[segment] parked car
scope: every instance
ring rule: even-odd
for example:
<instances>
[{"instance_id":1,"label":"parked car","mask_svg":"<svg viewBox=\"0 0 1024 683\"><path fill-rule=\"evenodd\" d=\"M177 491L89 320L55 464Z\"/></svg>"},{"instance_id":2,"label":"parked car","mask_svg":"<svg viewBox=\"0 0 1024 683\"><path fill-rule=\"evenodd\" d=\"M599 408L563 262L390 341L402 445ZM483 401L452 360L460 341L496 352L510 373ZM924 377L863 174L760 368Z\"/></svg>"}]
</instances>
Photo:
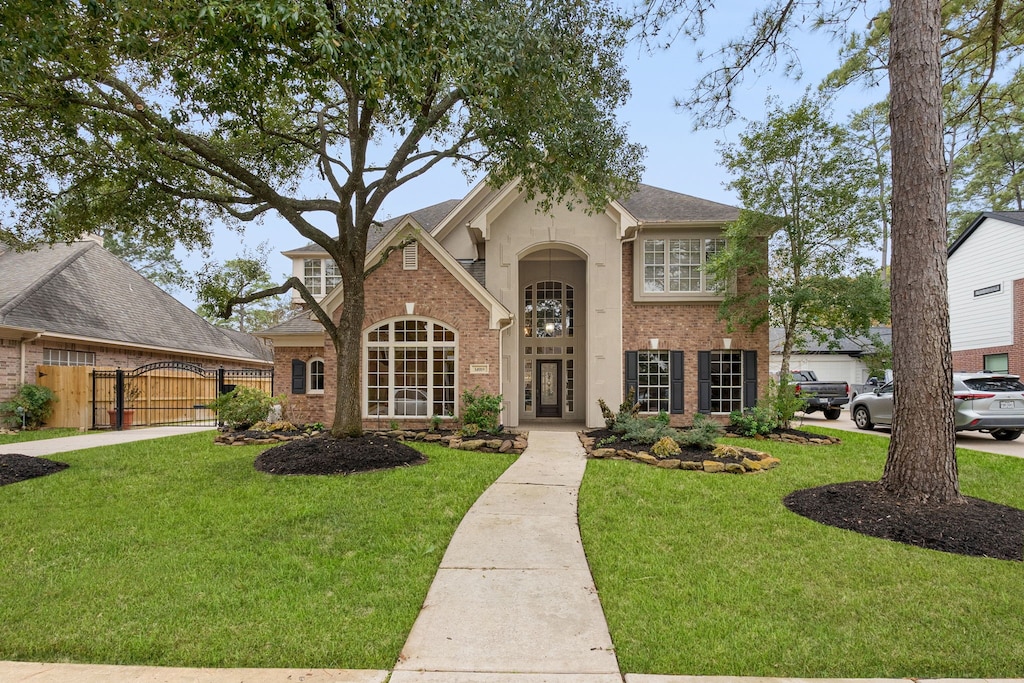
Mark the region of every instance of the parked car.
<instances>
[{"instance_id":1,"label":"parked car","mask_svg":"<svg viewBox=\"0 0 1024 683\"><path fill-rule=\"evenodd\" d=\"M1017 375L978 372L978 373L953 373L953 391L955 410L955 427L957 431L978 431L991 434L995 439L1007 441L1017 439L1024 430L1024 384ZM850 403L851 417L858 428L868 430L876 426L891 426L893 417L894 382L889 382L869 393L861 393Z\"/></svg>"},{"instance_id":2,"label":"parked car","mask_svg":"<svg viewBox=\"0 0 1024 683\"><path fill-rule=\"evenodd\" d=\"M849 401L849 384L841 381L820 381L813 371L796 370L791 373L794 384L794 392L797 397L804 399L804 405L803 412L808 413L822 411L827 420L834 420L839 418L841 414L841 407Z\"/></svg>"}]
</instances>

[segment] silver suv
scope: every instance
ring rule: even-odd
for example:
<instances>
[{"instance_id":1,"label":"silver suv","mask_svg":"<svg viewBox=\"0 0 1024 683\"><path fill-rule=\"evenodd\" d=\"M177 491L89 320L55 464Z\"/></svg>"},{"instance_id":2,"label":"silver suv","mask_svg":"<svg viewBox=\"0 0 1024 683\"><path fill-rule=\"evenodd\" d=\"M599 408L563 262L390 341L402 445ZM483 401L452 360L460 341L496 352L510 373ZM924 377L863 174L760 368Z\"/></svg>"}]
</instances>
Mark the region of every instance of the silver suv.
<instances>
[{"instance_id":1,"label":"silver suv","mask_svg":"<svg viewBox=\"0 0 1024 683\"><path fill-rule=\"evenodd\" d=\"M1024 430L1024 384L1017 375L977 372L977 373L953 373L953 389L955 412L955 427L957 431L978 431L990 433L996 440L1016 440ZM894 382L889 382L869 393L858 394L850 404L851 417L858 428L868 430L876 426L892 426Z\"/></svg>"}]
</instances>

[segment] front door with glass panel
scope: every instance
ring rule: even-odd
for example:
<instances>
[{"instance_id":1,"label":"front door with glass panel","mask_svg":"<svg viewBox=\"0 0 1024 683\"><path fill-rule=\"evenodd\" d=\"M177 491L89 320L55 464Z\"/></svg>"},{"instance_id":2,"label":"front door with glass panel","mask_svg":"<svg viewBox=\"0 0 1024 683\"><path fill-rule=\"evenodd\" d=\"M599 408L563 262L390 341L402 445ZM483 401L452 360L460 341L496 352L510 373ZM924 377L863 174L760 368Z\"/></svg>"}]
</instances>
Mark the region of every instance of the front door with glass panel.
<instances>
[{"instance_id":1,"label":"front door with glass panel","mask_svg":"<svg viewBox=\"0 0 1024 683\"><path fill-rule=\"evenodd\" d=\"M538 392L537 417L562 417L562 377L562 360L537 360L537 386Z\"/></svg>"}]
</instances>

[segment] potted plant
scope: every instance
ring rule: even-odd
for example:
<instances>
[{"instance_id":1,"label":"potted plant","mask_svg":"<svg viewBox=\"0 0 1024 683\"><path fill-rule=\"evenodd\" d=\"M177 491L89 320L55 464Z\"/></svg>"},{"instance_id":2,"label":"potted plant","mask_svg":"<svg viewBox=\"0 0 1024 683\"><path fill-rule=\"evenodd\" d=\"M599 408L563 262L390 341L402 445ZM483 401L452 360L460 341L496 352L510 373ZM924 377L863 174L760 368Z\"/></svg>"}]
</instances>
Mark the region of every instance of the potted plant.
<instances>
[{"instance_id":1,"label":"potted plant","mask_svg":"<svg viewBox=\"0 0 1024 683\"><path fill-rule=\"evenodd\" d=\"M134 416L134 410L132 407L141 395L141 389L134 379L125 378L123 385L123 395L124 407L122 417L122 429L128 429L132 427ZM111 427L116 427L117 413L117 409L110 409L107 411Z\"/></svg>"}]
</instances>

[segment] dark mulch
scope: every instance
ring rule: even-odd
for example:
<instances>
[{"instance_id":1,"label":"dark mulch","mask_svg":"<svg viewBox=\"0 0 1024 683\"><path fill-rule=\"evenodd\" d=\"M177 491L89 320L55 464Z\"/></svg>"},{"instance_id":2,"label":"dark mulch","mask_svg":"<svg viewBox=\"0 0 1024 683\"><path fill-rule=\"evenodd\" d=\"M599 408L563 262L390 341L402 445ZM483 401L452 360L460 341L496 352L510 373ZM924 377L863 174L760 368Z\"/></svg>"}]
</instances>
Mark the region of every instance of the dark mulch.
<instances>
[{"instance_id":1,"label":"dark mulch","mask_svg":"<svg viewBox=\"0 0 1024 683\"><path fill-rule=\"evenodd\" d=\"M962 504L920 504L900 499L882 489L879 482L848 482L795 491L784 498L784 505L792 511L820 523L884 539L925 548L963 555L1018 561L1024 560L1024 510L970 497Z\"/></svg>"},{"instance_id":2,"label":"dark mulch","mask_svg":"<svg viewBox=\"0 0 1024 683\"><path fill-rule=\"evenodd\" d=\"M592 448L612 448L618 450L628 450L634 452L644 451L658 458L651 450L654 444L645 444L623 440L620 435L606 429L595 429L584 432L587 436L596 439ZM700 462L711 459L711 451L691 447L681 446L681 453L677 455L672 455L671 458L685 461ZM743 458L729 457L713 458L724 463L741 463Z\"/></svg>"},{"instance_id":3,"label":"dark mulch","mask_svg":"<svg viewBox=\"0 0 1024 683\"><path fill-rule=\"evenodd\" d=\"M403 443L386 436L367 434L360 437L337 438L325 434L310 438L292 441L267 449L256 458L254 465L257 470L273 474L301 474L312 475L349 474L422 464L428 461L423 454Z\"/></svg>"},{"instance_id":4,"label":"dark mulch","mask_svg":"<svg viewBox=\"0 0 1024 683\"><path fill-rule=\"evenodd\" d=\"M0 486L15 483L29 479L43 476L61 471L69 467L69 464L49 460L45 458L16 454L0 454Z\"/></svg>"},{"instance_id":5,"label":"dark mulch","mask_svg":"<svg viewBox=\"0 0 1024 683\"><path fill-rule=\"evenodd\" d=\"M775 428L772 433L782 435L788 435L806 438L821 438L821 434L793 428ZM725 436L732 437L736 437L741 436L734 425L728 425L724 427L725 432Z\"/></svg>"}]
</instances>

